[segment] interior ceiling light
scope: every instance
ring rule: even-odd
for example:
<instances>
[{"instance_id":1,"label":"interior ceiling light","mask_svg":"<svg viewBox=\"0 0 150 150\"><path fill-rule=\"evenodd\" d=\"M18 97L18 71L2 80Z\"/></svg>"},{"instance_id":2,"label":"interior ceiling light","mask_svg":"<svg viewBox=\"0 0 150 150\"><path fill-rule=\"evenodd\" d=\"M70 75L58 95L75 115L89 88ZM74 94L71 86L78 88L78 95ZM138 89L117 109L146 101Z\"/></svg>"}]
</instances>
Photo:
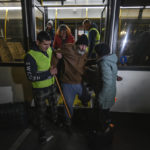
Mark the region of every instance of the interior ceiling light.
<instances>
[{"instance_id":1,"label":"interior ceiling light","mask_svg":"<svg viewBox=\"0 0 150 150\"><path fill-rule=\"evenodd\" d=\"M130 6L132 7L121 7L119 8L126 9L139 9L144 7L142 6L134 6L136 7ZM150 6L146 6L145 8L150 8Z\"/></svg>"},{"instance_id":2,"label":"interior ceiling light","mask_svg":"<svg viewBox=\"0 0 150 150\"><path fill-rule=\"evenodd\" d=\"M54 2L63 1L67 1L65 0L43 0L43 2ZM68 0L66 0L68 1L70 1ZM73 0L70 0L71 1Z\"/></svg>"},{"instance_id":3,"label":"interior ceiling light","mask_svg":"<svg viewBox=\"0 0 150 150\"><path fill-rule=\"evenodd\" d=\"M47 6L45 5L51 5L53 3L61 2L62 6L66 0L44 0L43 3L43 5Z\"/></svg>"},{"instance_id":4,"label":"interior ceiling light","mask_svg":"<svg viewBox=\"0 0 150 150\"><path fill-rule=\"evenodd\" d=\"M0 7L0 10L21 10L23 8L19 7Z\"/></svg>"},{"instance_id":5,"label":"interior ceiling light","mask_svg":"<svg viewBox=\"0 0 150 150\"><path fill-rule=\"evenodd\" d=\"M89 8L94 9L105 8L102 6L98 6L100 7L48 7L49 11L51 9L84 9L88 8L89 10Z\"/></svg>"}]
</instances>

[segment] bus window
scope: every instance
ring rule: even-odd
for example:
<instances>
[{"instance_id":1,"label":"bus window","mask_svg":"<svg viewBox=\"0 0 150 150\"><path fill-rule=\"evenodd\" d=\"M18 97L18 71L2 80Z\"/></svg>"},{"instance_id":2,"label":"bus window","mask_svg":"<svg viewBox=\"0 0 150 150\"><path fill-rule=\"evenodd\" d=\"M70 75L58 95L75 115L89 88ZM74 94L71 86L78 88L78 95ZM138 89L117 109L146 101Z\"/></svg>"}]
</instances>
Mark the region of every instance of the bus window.
<instances>
[{"instance_id":1,"label":"bus window","mask_svg":"<svg viewBox=\"0 0 150 150\"><path fill-rule=\"evenodd\" d=\"M37 7L35 7L35 11L36 25L36 33L37 35L40 31L44 30L44 17L42 11L39 11L41 10Z\"/></svg>"},{"instance_id":2,"label":"bus window","mask_svg":"<svg viewBox=\"0 0 150 150\"><path fill-rule=\"evenodd\" d=\"M5 6L7 7L0 7L0 25L1 23L0 30L0 63L10 63L19 62L23 62L23 60L25 53L23 46L23 28L22 13L21 2L12 2L8 3L3 1L3 2L0 3L0 5Z\"/></svg>"},{"instance_id":3,"label":"bus window","mask_svg":"<svg viewBox=\"0 0 150 150\"><path fill-rule=\"evenodd\" d=\"M119 27L118 42L118 46L117 53L119 60L119 66L150 66L150 8L125 8L125 7L120 9Z\"/></svg>"}]
</instances>

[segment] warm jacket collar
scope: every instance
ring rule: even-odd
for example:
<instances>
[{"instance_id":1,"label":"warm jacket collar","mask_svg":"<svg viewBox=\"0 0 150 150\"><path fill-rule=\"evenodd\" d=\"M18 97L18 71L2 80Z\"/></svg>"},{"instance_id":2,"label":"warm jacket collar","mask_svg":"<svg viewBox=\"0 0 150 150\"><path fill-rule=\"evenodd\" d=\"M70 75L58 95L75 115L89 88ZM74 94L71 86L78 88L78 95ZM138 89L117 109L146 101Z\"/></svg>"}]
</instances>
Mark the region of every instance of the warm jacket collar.
<instances>
[{"instance_id":1,"label":"warm jacket collar","mask_svg":"<svg viewBox=\"0 0 150 150\"><path fill-rule=\"evenodd\" d=\"M97 63L98 63L103 60L107 60L113 62L113 63L117 63L117 59L118 61L116 54L108 54L110 55L106 55L97 59Z\"/></svg>"},{"instance_id":2,"label":"warm jacket collar","mask_svg":"<svg viewBox=\"0 0 150 150\"><path fill-rule=\"evenodd\" d=\"M104 58L108 56L109 55L104 55L106 56L103 56L97 59L97 63L104 59Z\"/></svg>"}]
</instances>

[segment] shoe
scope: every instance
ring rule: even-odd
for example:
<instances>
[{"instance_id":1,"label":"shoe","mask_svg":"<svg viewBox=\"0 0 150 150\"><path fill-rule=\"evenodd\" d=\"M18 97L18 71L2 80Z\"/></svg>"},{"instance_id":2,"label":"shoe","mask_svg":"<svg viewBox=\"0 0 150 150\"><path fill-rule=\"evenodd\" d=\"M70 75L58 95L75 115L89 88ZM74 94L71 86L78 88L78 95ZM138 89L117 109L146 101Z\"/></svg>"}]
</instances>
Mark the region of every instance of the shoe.
<instances>
[{"instance_id":1,"label":"shoe","mask_svg":"<svg viewBox=\"0 0 150 150\"><path fill-rule=\"evenodd\" d=\"M72 132L71 119L67 118L64 123L64 128L65 132L69 135L72 135L73 131Z\"/></svg>"},{"instance_id":2,"label":"shoe","mask_svg":"<svg viewBox=\"0 0 150 150\"><path fill-rule=\"evenodd\" d=\"M66 118L64 122L64 126L69 127L71 126L71 119L67 118Z\"/></svg>"},{"instance_id":3,"label":"shoe","mask_svg":"<svg viewBox=\"0 0 150 150\"><path fill-rule=\"evenodd\" d=\"M51 141L54 137L51 133L47 133L44 135L40 136L40 140L39 138L40 144L45 144Z\"/></svg>"},{"instance_id":4,"label":"shoe","mask_svg":"<svg viewBox=\"0 0 150 150\"><path fill-rule=\"evenodd\" d=\"M105 129L103 133L106 135L111 134L113 133L115 125L113 123L109 123Z\"/></svg>"},{"instance_id":5,"label":"shoe","mask_svg":"<svg viewBox=\"0 0 150 150\"><path fill-rule=\"evenodd\" d=\"M97 131L96 134L99 136L107 136L113 134L115 126L113 123L110 123L108 124L104 127Z\"/></svg>"}]
</instances>

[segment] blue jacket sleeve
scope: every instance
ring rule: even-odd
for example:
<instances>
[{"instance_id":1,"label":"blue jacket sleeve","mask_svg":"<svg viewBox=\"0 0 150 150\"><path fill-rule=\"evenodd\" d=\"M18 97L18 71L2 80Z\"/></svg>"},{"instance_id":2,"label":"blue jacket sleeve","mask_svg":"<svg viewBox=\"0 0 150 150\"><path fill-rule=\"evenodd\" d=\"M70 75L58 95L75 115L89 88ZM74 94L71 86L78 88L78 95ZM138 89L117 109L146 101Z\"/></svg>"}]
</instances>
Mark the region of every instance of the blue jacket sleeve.
<instances>
[{"instance_id":1,"label":"blue jacket sleeve","mask_svg":"<svg viewBox=\"0 0 150 150\"><path fill-rule=\"evenodd\" d=\"M90 57L92 53L92 51L95 45L96 36L97 32L95 30L91 30L93 31L90 31L89 36L89 44L88 57Z\"/></svg>"},{"instance_id":2,"label":"blue jacket sleeve","mask_svg":"<svg viewBox=\"0 0 150 150\"><path fill-rule=\"evenodd\" d=\"M38 72L37 70L37 66L35 61L31 55L27 54L25 58L25 70L27 78L31 81L41 81L52 77L49 70L48 70L44 72Z\"/></svg>"}]
</instances>

